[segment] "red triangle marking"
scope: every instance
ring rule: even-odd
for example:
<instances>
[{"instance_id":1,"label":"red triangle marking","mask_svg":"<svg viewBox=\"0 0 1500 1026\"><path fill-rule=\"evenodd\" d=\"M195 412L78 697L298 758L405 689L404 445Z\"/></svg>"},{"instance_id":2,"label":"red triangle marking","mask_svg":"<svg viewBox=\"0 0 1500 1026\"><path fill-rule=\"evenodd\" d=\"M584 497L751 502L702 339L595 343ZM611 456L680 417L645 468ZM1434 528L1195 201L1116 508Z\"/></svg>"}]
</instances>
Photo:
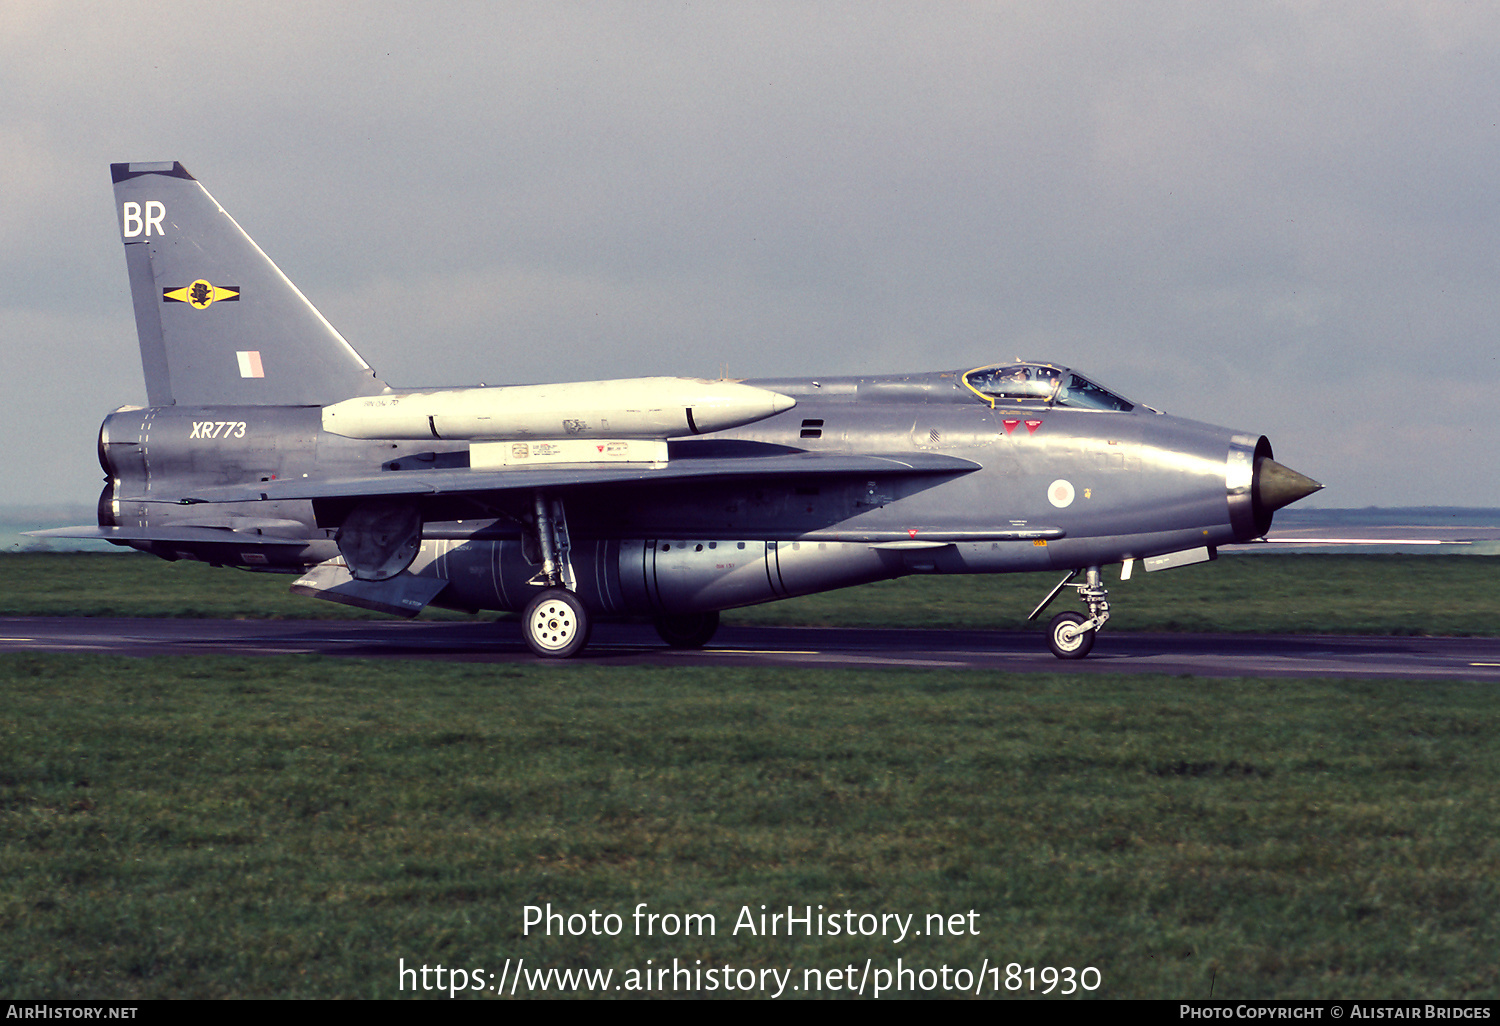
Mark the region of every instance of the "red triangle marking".
<instances>
[{"instance_id":1,"label":"red triangle marking","mask_svg":"<svg viewBox=\"0 0 1500 1026\"><path fill-rule=\"evenodd\" d=\"M1003 421L1003 423L1006 433L1009 434L1020 424L1020 420L1008 419Z\"/></svg>"},{"instance_id":2,"label":"red triangle marking","mask_svg":"<svg viewBox=\"0 0 1500 1026\"><path fill-rule=\"evenodd\" d=\"M596 446L596 447L598 451L602 452L605 448L603 444L600 444Z\"/></svg>"},{"instance_id":3,"label":"red triangle marking","mask_svg":"<svg viewBox=\"0 0 1500 1026\"><path fill-rule=\"evenodd\" d=\"M908 530L908 534L910 538L915 538L918 533L918 529L912 528Z\"/></svg>"},{"instance_id":4,"label":"red triangle marking","mask_svg":"<svg viewBox=\"0 0 1500 1026\"><path fill-rule=\"evenodd\" d=\"M1043 421L1039 420L1027 420L1025 423L1029 433L1034 434L1042 425Z\"/></svg>"}]
</instances>

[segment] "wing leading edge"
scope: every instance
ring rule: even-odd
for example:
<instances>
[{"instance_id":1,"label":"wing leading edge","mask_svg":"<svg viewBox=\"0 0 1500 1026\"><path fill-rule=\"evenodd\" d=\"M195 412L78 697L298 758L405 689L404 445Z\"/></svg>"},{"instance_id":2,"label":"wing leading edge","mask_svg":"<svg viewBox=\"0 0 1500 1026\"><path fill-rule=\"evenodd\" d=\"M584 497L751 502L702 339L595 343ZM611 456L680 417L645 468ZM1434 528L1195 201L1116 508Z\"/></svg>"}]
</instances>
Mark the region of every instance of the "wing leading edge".
<instances>
[{"instance_id":1,"label":"wing leading edge","mask_svg":"<svg viewBox=\"0 0 1500 1026\"><path fill-rule=\"evenodd\" d=\"M661 467L638 464L572 464L487 471L452 469L386 471L372 475L338 478L306 478L195 489L173 501L183 504L388 496L481 493L613 484L641 484L837 475L913 476L966 474L980 469L980 463L936 453L854 454L804 452L786 455L724 458L691 458L674 460Z\"/></svg>"}]
</instances>

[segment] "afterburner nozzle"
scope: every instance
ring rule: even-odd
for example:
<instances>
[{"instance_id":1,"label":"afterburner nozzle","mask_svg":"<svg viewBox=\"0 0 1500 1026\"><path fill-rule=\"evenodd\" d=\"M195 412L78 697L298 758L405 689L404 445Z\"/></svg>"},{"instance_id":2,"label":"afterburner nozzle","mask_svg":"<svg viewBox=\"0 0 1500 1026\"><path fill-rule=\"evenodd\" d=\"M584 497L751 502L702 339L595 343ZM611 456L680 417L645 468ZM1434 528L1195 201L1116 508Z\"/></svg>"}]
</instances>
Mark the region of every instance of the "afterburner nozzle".
<instances>
[{"instance_id":1,"label":"afterburner nozzle","mask_svg":"<svg viewBox=\"0 0 1500 1026\"><path fill-rule=\"evenodd\" d=\"M1274 512L1323 488L1321 484L1268 458L1257 460L1254 478L1254 497L1256 505L1266 513Z\"/></svg>"}]
</instances>

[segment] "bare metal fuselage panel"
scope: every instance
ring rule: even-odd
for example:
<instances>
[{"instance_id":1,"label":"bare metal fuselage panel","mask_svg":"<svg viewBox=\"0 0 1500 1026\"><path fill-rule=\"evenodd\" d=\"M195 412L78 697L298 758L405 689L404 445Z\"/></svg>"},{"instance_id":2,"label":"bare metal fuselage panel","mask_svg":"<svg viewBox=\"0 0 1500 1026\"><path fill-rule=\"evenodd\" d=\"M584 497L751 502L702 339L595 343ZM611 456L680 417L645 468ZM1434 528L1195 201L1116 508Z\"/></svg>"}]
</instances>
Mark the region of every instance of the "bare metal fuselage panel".
<instances>
[{"instance_id":1,"label":"bare metal fuselage panel","mask_svg":"<svg viewBox=\"0 0 1500 1026\"><path fill-rule=\"evenodd\" d=\"M101 430L100 455L110 480L100 501L101 534L157 555L258 569L299 572L338 557L335 534L351 506L373 496L414 502L422 518L422 544L408 572L449 582L433 600L461 608L515 609L525 601L538 556L522 543L532 492L542 487L566 499L579 592L602 613L638 613L685 608L724 608L913 573L984 573L1069 568L1245 540L1258 533L1245 475L1236 496L1236 465L1252 468L1261 439L1141 410L1127 412L989 405L947 384L955 375L934 374L931 388L900 395L894 386L913 378L869 378L843 393L799 395L796 408L743 428L672 442L665 466L570 464L478 471L468 467L468 443L348 438L322 431L318 407L237 406L128 409L111 415Z\"/></svg>"}]
</instances>

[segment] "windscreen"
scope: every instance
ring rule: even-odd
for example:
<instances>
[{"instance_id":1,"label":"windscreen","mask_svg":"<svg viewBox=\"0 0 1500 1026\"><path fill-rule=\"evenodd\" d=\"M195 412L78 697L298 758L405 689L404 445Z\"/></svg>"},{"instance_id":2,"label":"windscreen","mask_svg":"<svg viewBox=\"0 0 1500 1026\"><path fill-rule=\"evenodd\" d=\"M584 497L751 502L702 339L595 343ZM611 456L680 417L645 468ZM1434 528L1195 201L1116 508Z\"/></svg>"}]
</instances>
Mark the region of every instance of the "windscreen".
<instances>
[{"instance_id":1,"label":"windscreen","mask_svg":"<svg viewBox=\"0 0 1500 1026\"><path fill-rule=\"evenodd\" d=\"M1128 412L1133 409L1133 404L1076 373L1070 373L1066 383L1060 391L1056 400L1057 405L1088 409Z\"/></svg>"}]
</instances>

